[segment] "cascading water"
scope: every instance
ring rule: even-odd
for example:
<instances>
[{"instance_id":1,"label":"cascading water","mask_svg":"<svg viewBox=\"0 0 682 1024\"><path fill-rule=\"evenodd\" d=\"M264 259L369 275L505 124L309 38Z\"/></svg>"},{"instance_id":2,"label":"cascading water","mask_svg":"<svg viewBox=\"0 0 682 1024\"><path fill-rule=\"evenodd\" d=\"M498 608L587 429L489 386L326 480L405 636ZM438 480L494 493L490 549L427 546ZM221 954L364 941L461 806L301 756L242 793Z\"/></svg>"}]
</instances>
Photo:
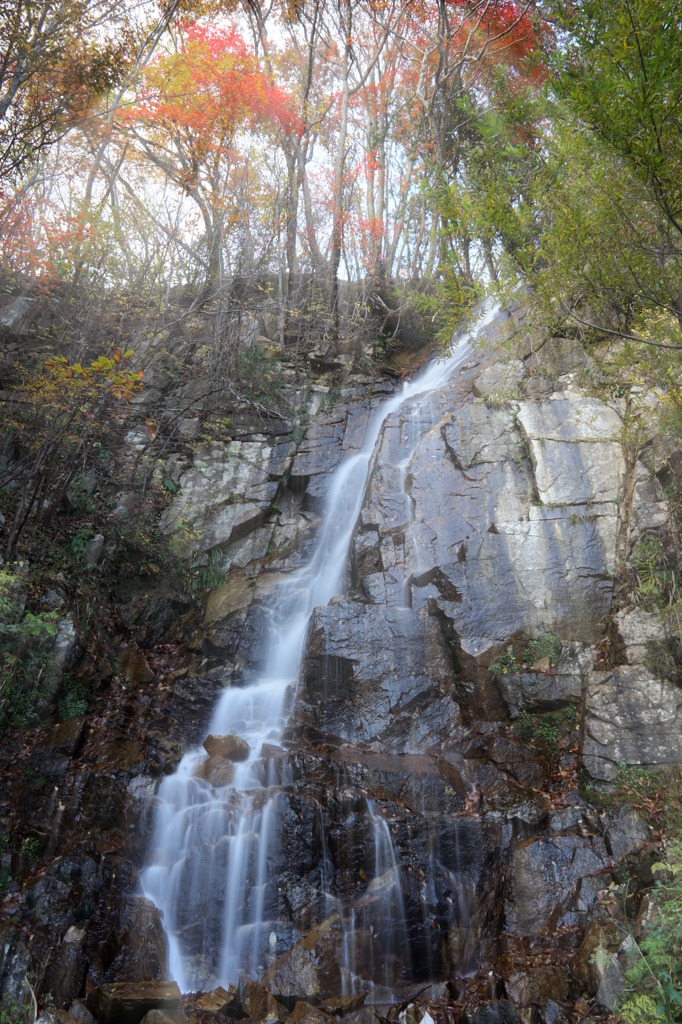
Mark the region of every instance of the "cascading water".
<instances>
[{"instance_id":1,"label":"cascading water","mask_svg":"<svg viewBox=\"0 0 682 1024\"><path fill-rule=\"evenodd\" d=\"M350 542L360 510L375 447L386 418L412 397L441 387L469 352L469 335L463 337L446 360L436 361L377 410L369 424L362 450L345 461L335 472L328 491L326 514L310 562L278 587L272 603L272 619L266 664L261 678L247 686L228 688L217 703L207 734L240 737L239 756L225 777L202 778L207 755L203 747L187 752L175 773L159 786L150 861L141 874L142 892L161 910L169 948L169 975L185 991L236 982L240 975L259 977L279 940L273 925L276 882L272 848L277 822L277 797L287 780L285 758L273 756L280 744L299 675L308 624L314 608L328 603L342 588ZM385 889L378 905L393 921L403 915L399 870L385 823L368 807L375 837L374 887ZM487 304L478 330L492 321L497 311ZM398 955L389 942L387 956Z\"/></svg>"}]
</instances>

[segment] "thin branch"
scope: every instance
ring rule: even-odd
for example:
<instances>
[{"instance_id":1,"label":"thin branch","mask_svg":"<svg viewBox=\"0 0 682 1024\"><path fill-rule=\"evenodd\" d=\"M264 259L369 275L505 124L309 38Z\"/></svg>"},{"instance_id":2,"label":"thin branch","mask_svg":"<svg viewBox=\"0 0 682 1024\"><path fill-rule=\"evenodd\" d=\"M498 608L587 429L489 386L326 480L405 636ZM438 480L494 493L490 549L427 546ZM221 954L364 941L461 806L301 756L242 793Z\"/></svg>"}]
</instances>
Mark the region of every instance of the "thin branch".
<instances>
[{"instance_id":1,"label":"thin branch","mask_svg":"<svg viewBox=\"0 0 682 1024\"><path fill-rule=\"evenodd\" d=\"M637 343L675 351L682 351L682 345L677 345L660 342L633 335L629 333L615 330L588 321L580 317L567 306L564 302L560 300L560 304L565 313L571 318L582 325L597 331L603 333L625 340L633 341Z\"/></svg>"}]
</instances>

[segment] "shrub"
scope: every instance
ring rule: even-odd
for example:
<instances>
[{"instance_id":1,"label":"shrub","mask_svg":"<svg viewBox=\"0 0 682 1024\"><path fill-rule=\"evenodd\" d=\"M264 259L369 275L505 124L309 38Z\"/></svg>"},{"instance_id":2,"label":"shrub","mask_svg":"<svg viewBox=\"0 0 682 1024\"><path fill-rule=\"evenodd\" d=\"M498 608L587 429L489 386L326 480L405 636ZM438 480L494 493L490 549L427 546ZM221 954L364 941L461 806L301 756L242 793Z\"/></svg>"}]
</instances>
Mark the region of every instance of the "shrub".
<instances>
[{"instance_id":1,"label":"shrub","mask_svg":"<svg viewBox=\"0 0 682 1024\"><path fill-rule=\"evenodd\" d=\"M619 1009L624 1024L678 1024L682 1019L682 840L676 839L669 843L664 860L653 865L652 872L658 876L653 895L656 911L653 921L647 928L637 947L637 957L625 976L630 991Z\"/></svg>"}]
</instances>

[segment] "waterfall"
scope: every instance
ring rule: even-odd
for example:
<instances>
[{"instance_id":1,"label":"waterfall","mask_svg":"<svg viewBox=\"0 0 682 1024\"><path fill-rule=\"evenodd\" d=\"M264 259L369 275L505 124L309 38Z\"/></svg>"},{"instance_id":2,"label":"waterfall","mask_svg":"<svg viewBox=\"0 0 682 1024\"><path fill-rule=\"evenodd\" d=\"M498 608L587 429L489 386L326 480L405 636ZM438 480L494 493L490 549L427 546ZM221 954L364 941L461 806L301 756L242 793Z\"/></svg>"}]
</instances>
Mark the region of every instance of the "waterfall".
<instances>
[{"instance_id":1,"label":"waterfall","mask_svg":"<svg viewBox=\"0 0 682 1024\"><path fill-rule=\"evenodd\" d=\"M363 499L375 448L385 420L410 398L442 387L470 352L468 332L456 343L447 359L436 360L376 410L369 424L362 449L340 465L330 482L325 515L311 560L279 586L274 597L266 663L261 678L249 686L226 688L215 709L206 735L240 736L243 759L234 763L221 778L202 778L208 755L202 747L186 752L174 775L163 780L158 789L151 851L140 879L143 893L160 909L169 947L169 975L184 992L236 982L241 975L259 977L278 940L273 920L276 880L273 862L278 797L287 781L282 759L271 756L280 745L299 676L308 624L314 608L325 604L342 591L349 547ZM375 887L385 886L383 900L392 917L400 916L402 905L398 868L386 825L369 806L375 837ZM498 311L487 302L476 332L492 321ZM387 956L396 952L389 944Z\"/></svg>"}]
</instances>

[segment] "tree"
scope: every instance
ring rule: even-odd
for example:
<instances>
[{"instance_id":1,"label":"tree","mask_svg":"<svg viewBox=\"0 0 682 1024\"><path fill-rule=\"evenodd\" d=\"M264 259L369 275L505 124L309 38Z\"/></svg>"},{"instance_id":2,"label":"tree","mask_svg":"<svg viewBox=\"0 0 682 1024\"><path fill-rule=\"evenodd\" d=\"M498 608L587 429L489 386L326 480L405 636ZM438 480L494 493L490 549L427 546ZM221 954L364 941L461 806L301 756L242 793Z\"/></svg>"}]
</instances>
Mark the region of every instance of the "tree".
<instances>
[{"instance_id":1,"label":"tree","mask_svg":"<svg viewBox=\"0 0 682 1024\"><path fill-rule=\"evenodd\" d=\"M118 0L0 0L0 127L3 139L0 145L0 184L36 162L42 150L88 113L95 98L113 87L123 74L128 60L130 33L126 26L126 13Z\"/></svg>"},{"instance_id":2,"label":"tree","mask_svg":"<svg viewBox=\"0 0 682 1024\"><path fill-rule=\"evenodd\" d=\"M499 73L489 105L474 105L475 138L465 158L465 175L441 189L439 205L444 215L483 244L490 236L505 278L532 284L537 300L535 308L544 325L556 332L568 317L573 330L604 333L654 348L676 348L680 343L680 283L682 279L682 241L678 224L682 193L682 163L676 143L681 92L679 50L674 43L681 7L675 0L653 3L574 4L560 22L567 34L551 60L552 75L541 92L524 84L513 75Z\"/></svg>"},{"instance_id":3,"label":"tree","mask_svg":"<svg viewBox=\"0 0 682 1024\"><path fill-rule=\"evenodd\" d=\"M560 54L556 87L575 115L595 133L617 157L622 158L645 185L664 218L663 232L657 245L660 260L679 262L682 238L682 50L680 43L682 28L682 3L676 0L591 0L586 3L573 6L564 21L570 35L565 53ZM682 277L682 272L672 302L682 325Z\"/></svg>"},{"instance_id":4,"label":"tree","mask_svg":"<svg viewBox=\"0 0 682 1024\"><path fill-rule=\"evenodd\" d=\"M291 130L296 123L289 99L258 66L255 56L236 29L211 29L195 24L185 28L183 41L176 51L162 55L149 64L142 77L137 105L120 116L122 138L133 138L144 155L176 186L196 203L203 220L206 281L206 290L209 294L219 286L223 270L222 246L225 229L231 217L239 220L242 207L234 202L235 180L243 161L238 151L239 133L244 130L261 131L276 125Z\"/></svg>"},{"instance_id":5,"label":"tree","mask_svg":"<svg viewBox=\"0 0 682 1024\"><path fill-rule=\"evenodd\" d=\"M14 513L9 529L3 557L9 561L14 557L18 540L32 517L48 522L61 503L77 471L84 468L93 454L93 443L111 428L121 429L121 413L141 386L142 372L128 369L132 352L115 349L110 356L102 355L88 365L69 364L65 357L54 357L46 362L42 371L28 377L23 388L10 394L9 406L3 419L3 431L6 441L11 441L16 455L1 481L3 488L13 483L16 495Z\"/></svg>"}]
</instances>

